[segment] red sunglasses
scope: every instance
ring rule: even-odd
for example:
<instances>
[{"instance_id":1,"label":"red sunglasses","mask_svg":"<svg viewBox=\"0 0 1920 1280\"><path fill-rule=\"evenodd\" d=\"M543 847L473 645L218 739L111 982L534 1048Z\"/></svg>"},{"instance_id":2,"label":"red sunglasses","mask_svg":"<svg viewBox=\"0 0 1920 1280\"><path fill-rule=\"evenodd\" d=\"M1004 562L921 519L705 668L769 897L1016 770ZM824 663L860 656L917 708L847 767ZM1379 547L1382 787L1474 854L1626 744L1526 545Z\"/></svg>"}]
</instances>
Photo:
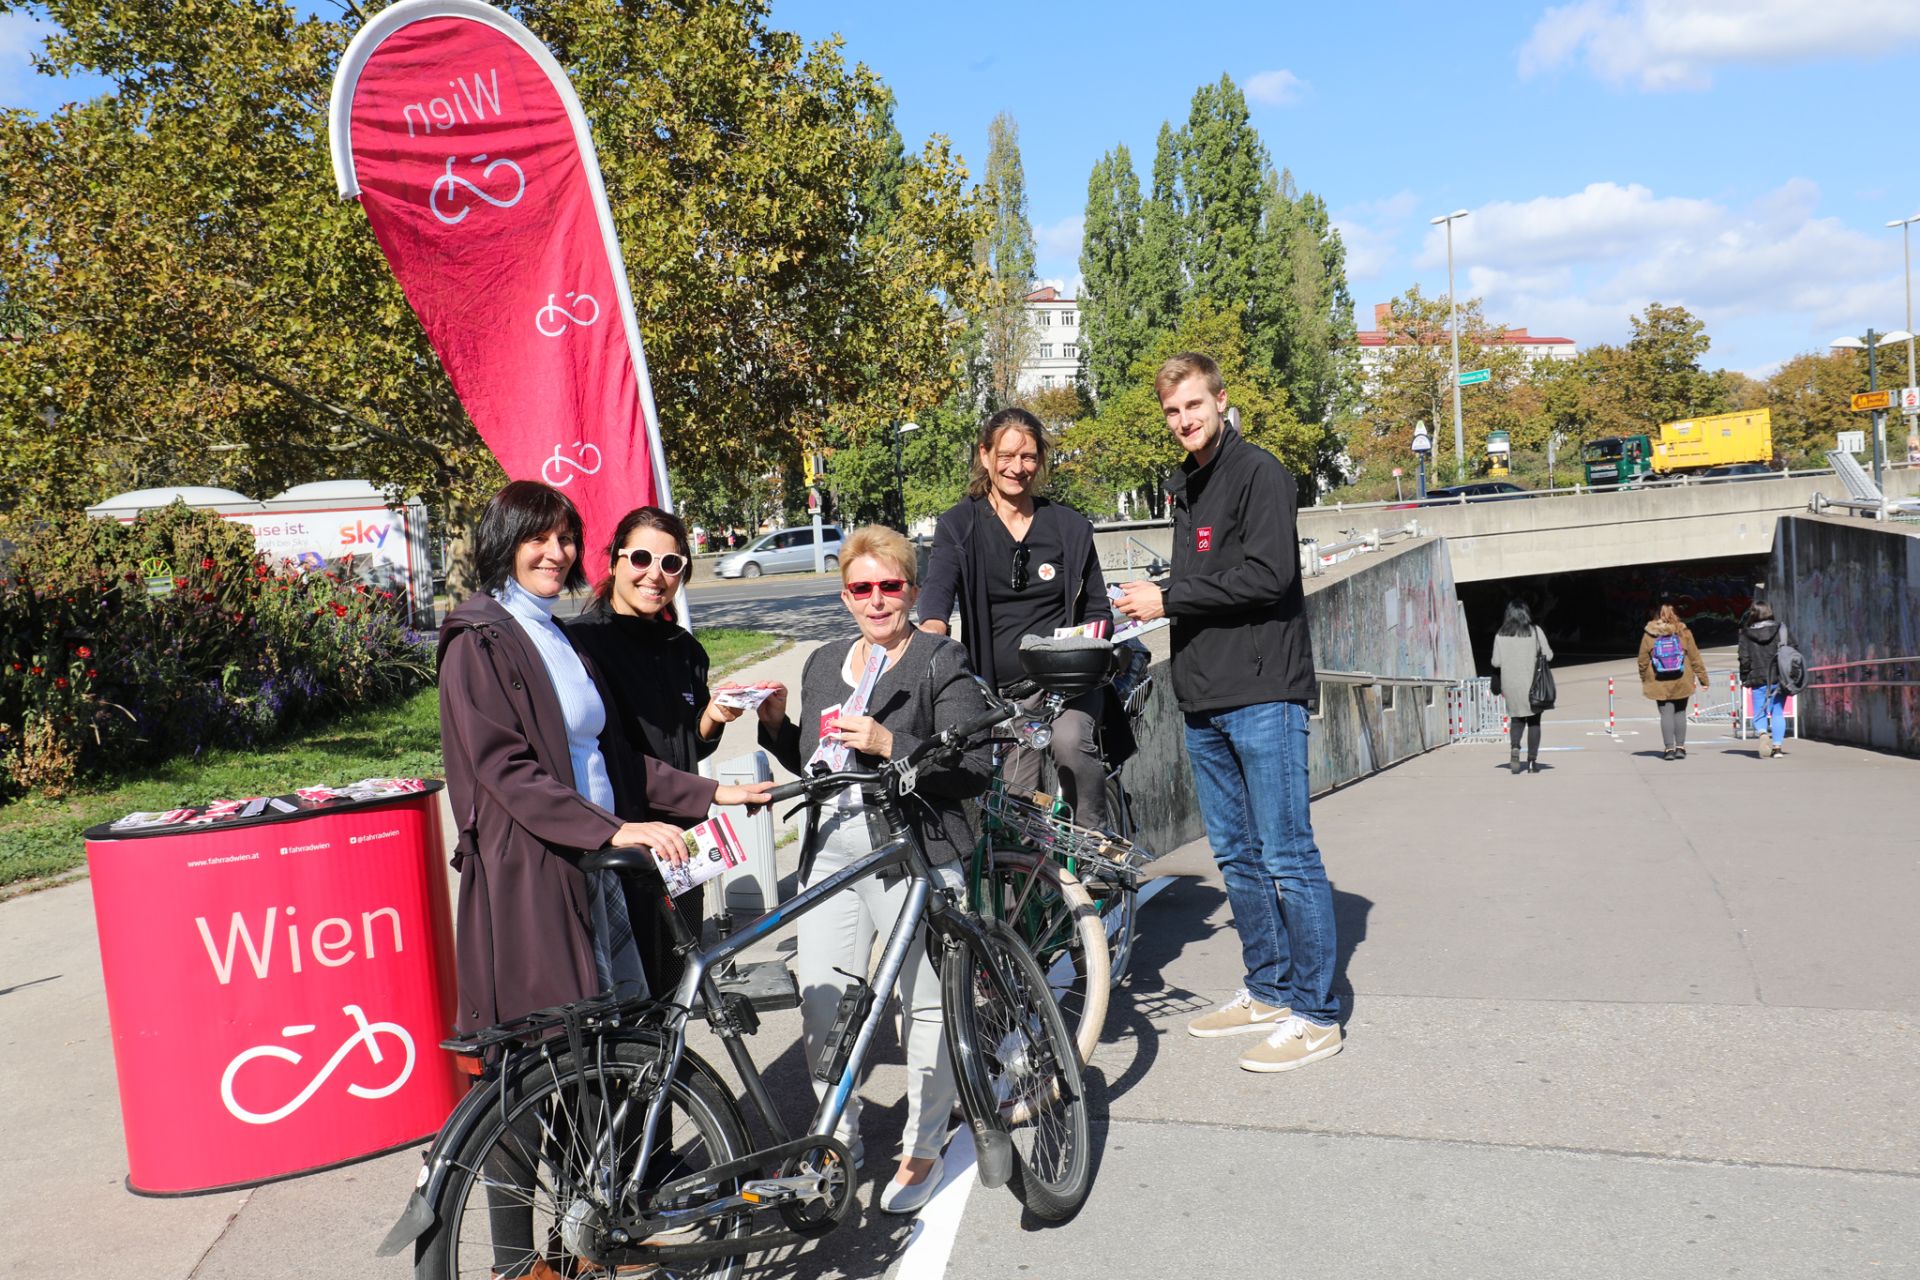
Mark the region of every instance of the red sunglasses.
<instances>
[{"instance_id":1,"label":"red sunglasses","mask_svg":"<svg viewBox=\"0 0 1920 1280\"><path fill-rule=\"evenodd\" d=\"M866 599L876 588L885 596L897 597L902 594L908 584L904 579L895 578L876 581L853 581L845 583L845 589L853 599Z\"/></svg>"}]
</instances>

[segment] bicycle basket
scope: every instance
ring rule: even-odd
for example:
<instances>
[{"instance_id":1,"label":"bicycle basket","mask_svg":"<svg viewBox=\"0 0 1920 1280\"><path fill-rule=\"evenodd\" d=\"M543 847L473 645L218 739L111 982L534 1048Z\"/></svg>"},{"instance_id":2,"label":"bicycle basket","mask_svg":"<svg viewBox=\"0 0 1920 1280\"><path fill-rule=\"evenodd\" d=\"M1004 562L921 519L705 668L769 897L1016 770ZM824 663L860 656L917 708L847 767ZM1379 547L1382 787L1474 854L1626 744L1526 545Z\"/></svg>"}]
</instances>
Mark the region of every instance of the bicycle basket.
<instances>
[{"instance_id":1,"label":"bicycle basket","mask_svg":"<svg viewBox=\"0 0 1920 1280\"><path fill-rule=\"evenodd\" d=\"M1042 793L1010 790L1002 780L996 779L980 800L989 825L1058 861L1071 860L1082 881L1105 878L1131 888L1139 884L1141 870L1158 855L1119 836L1077 824L1052 812L1055 797Z\"/></svg>"}]
</instances>

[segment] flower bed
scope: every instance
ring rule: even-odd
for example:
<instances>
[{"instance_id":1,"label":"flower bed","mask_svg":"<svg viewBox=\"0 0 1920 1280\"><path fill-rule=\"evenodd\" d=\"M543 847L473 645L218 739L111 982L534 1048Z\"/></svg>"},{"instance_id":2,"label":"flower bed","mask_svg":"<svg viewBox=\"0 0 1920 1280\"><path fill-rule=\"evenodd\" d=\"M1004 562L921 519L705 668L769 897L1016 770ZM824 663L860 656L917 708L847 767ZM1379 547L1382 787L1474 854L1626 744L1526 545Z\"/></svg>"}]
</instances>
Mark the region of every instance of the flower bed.
<instances>
[{"instance_id":1,"label":"flower bed","mask_svg":"<svg viewBox=\"0 0 1920 1280\"><path fill-rule=\"evenodd\" d=\"M404 622L405 602L367 586L260 560L248 529L177 503L127 524L76 516L30 532L0 579L0 791L33 789L56 796L82 775L100 775L211 746L242 747L270 741L295 725L400 696L432 680L432 651Z\"/></svg>"}]
</instances>

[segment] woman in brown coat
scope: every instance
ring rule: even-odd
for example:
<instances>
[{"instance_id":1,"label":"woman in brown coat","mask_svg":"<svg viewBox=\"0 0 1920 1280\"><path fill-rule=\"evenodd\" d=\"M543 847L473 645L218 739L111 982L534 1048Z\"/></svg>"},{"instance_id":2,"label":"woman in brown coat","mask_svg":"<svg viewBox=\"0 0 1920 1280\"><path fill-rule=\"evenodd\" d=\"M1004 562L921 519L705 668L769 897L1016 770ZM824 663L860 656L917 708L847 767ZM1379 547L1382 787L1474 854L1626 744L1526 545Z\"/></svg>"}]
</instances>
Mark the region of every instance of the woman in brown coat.
<instances>
[{"instance_id":1,"label":"woman in brown coat","mask_svg":"<svg viewBox=\"0 0 1920 1280\"><path fill-rule=\"evenodd\" d=\"M1688 703L1696 688L1707 685L1708 675L1693 636L1670 603L1658 603L1644 629L1638 653L1638 666L1644 695L1658 704L1665 760L1684 759Z\"/></svg>"},{"instance_id":2,"label":"woman in brown coat","mask_svg":"<svg viewBox=\"0 0 1920 1280\"><path fill-rule=\"evenodd\" d=\"M718 787L713 781L634 757L605 711L611 700L597 674L577 655L551 616L563 590L585 585L577 560L583 530L578 512L562 493L534 481L507 484L487 505L476 542L481 592L454 609L439 637L440 702L449 798L457 825L459 1030L469 1032L611 989L646 990L623 896L610 872L588 876L576 866L582 853L605 847L649 846L677 861L687 856L679 822L704 816L710 804L752 803L768 786Z\"/></svg>"}]
</instances>

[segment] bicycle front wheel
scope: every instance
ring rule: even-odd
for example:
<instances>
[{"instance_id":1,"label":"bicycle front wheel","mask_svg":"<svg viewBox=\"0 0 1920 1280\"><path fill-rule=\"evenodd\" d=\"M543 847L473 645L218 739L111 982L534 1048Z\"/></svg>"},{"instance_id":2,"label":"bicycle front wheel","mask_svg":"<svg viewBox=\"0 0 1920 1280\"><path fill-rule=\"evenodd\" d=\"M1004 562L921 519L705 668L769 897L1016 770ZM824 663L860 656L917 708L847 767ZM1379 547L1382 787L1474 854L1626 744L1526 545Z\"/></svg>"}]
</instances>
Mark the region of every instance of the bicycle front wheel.
<instances>
[{"instance_id":1,"label":"bicycle front wheel","mask_svg":"<svg viewBox=\"0 0 1920 1280\"><path fill-rule=\"evenodd\" d=\"M1072 1215L1086 1200L1092 1181L1091 1134L1079 1058L1060 1010L1034 957L1012 931L998 921L982 921L979 938L966 937L950 948L942 965L943 1003L953 1063L963 1103L973 1124L1007 1132L1015 1157L1008 1186L1036 1217L1056 1222Z\"/></svg>"},{"instance_id":2,"label":"bicycle front wheel","mask_svg":"<svg viewBox=\"0 0 1920 1280\"><path fill-rule=\"evenodd\" d=\"M614 1280L615 1276L644 1274L661 1280L732 1280L740 1273L738 1256L688 1264L657 1264L643 1272L616 1263L607 1244L608 1232L624 1214L618 1195L635 1168L644 1167L643 1184L653 1187L741 1157L749 1148L737 1106L694 1061L685 1061L673 1080L653 1151L642 1152L645 1111L656 1089L661 1049L653 1039L589 1041L586 1062L577 1064L565 1051L541 1058L506 1083L502 1102L450 1158L454 1168L435 1204L435 1232L416 1253L416 1280L486 1280L490 1277L556 1273L572 1280ZM751 1226L744 1214L677 1231L660 1243L687 1244L743 1235Z\"/></svg>"},{"instance_id":3,"label":"bicycle front wheel","mask_svg":"<svg viewBox=\"0 0 1920 1280\"><path fill-rule=\"evenodd\" d=\"M1106 1018L1111 981L1109 943L1099 908L1085 886L1051 858L1022 849L988 848L981 914L1009 923L1036 958L1066 1022L1083 1064L1091 1061L1098 1046Z\"/></svg>"}]
</instances>

